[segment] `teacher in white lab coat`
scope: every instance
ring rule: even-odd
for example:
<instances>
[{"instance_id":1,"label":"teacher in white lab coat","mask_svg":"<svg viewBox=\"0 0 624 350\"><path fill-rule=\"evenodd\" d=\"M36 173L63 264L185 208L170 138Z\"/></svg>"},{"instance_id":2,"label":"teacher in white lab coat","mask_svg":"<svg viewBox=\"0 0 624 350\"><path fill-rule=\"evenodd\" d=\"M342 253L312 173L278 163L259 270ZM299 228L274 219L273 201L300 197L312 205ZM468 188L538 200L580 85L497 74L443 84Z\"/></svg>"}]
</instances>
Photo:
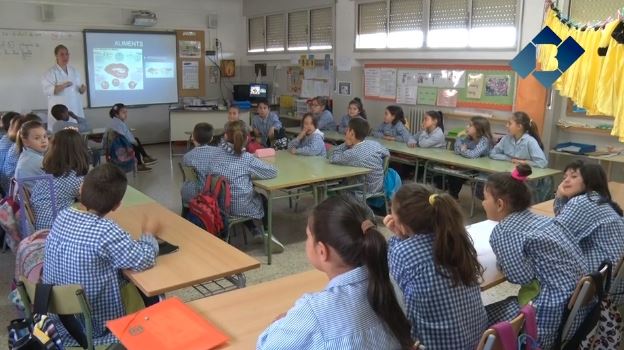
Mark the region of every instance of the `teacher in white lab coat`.
<instances>
[{"instance_id":1,"label":"teacher in white lab coat","mask_svg":"<svg viewBox=\"0 0 624 350\"><path fill-rule=\"evenodd\" d=\"M82 81L79 71L68 64L70 55L68 49L63 45L59 45L55 47L54 52L56 59L56 64L47 71L43 76L41 81L44 93L48 98L48 130L51 130L55 120L50 113L51 108L57 104L63 104L78 117L85 118L83 109L82 96L86 91L87 87Z\"/></svg>"}]
</instances>

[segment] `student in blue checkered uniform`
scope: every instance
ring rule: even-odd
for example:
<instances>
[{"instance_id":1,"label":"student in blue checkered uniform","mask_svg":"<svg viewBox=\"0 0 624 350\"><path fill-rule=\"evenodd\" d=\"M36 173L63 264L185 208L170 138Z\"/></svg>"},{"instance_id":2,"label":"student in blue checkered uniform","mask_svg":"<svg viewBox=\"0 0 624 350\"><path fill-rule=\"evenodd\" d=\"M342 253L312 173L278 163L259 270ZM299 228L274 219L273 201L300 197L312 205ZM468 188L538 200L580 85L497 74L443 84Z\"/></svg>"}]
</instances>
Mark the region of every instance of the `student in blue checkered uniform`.
<instances>
[{"instance_id":1,"label":"student in blue checkered uniform","mask_svg":"<svg viewBox=\"0 0 624 350\"><path fill-rule=\"evenodd\" d=\"M243 121L227 122L223 141L214 152L206 172L215 175L225 177L230 185L231 193L231 202L230 215L256 219L245 223L252 234L254 241L261 243L266 239L267 235L263 234L262 229L256 221L261 219L266 227L267 223L266 199L254 191L252 179L269 179L277 176L277 170L270 164L265 162L245 151L245 145L248 134ZM273 234L271 248L274 253L281 253L284 247Z\"/></svg>"},{"instance_id":2,"label":"student in blue checkered uniform","mask_svg":"<svg viewBox=\"0 0 624 350\"><path fill-rule=\"evenodd\" d=\"M422 123L422 130L414 135L414 137L407 141L409 147L436 148L446 148L446 139L444 134L443 115L442 111L427 111L424 116Z\"/></svg>"},{"instance_id":3,"label":"student in blue checkered uniform","mask_svg":"<svg viewBox=\"0 0 624 350\"><path fill-rule=\"evenodd\" d=\"M479 282L483 269L477 259L477 253L463 224L463 213L455 200L448 194L438 194L431 188L422 184L413 183L401 186L392 200L392 213L384 218L384 225L395 234L389 240L388 257L391 275L398 284L404 296L408 318L411 322L412 336L422 342L426 349L474 349L487 325L487 316L482 302Z\"/></svg>"},{"instance_id":4,"label":"student in blue checkered uniform","mask_svg":"<svg viewBox=\"0 0 624 350\"><path fill-rule=\"evenodd\" d=\"M333 114L327 109L328 105L328 98L323 96L318 96L311 100L311 112L317 120L318 129L322 131L335 131L337 127L333 117Z\"/></svg>"},{"instance_id":5,"label":"student in blue checkered uniform","mask_svg":"<svg viewBox=\"0 0 624 350\"><path fill-rule=\"evenodd\" d=\"M413 138L405 125L406 121L403 110L400 106L395 105L391 105L386 107L384 114L384 120L377 128L372 131L372 137L382 138L386 140L406 143Z\"/></svg>"},{"instance_id":6,"label":"student in blue checkered uniform","mask_svg":"<svg viewBox=\"0 0 624 350\"><path fill-rule=\"evenodd\" d=\"M348 127L348 123L350 119L355 118L360 118L367 119L366 113L363 106L361 99L357 97L350 101L348 107L347 114L341 117L340 121L337 127L337 131L342 134L345 134Z\"/></svg>"},{"instance_id":7,"label":"student in blue checkered uniform","mask_svg":"<svg viewBox=\"0 0 624 350\"><path fill-rule=\"evenodd\" d=\"M349 121L349 125L345 137L345 142L338 146L334 147L330 156L330 162L334 164L346 165L367 168L372 170L364 178L367 193L375 193L383 190L384 170L384 158L389 156L389 151L379 143L370 139L364 140L370 131L368 122L364 119L358 118L354 118ZM362 182L361 178L356 181Z\"/></svg>"},{"instance_id":8,"label":"student in blue checkered uniform","mask_svg":"<svg viewBox=\"0 0 624 350\"><path fill-rule=\"evenodd\" d=\"M199 123L194 126L191 138L195 147L184 155L182 161L182 165L192 167L196 171L199 181L189 180L185 181L182 185L181 191L182 207L182 216L185 217L188 210L188 205L191 199L195 197L202 189L204 185L204 180L212 168L212 164L215 154L219 148L209 145L213 138L213 128L211 124L205 123Z\"/></svg>"},{"instance_id":9,"label":"student in blue checkered uniform","mask_svg":"<svg viewBox=\"0 0 624 350\"><path fill-rule=\"evenodd\" d=\"M293 154L309 156L326 156L326 150L324 140L324 133L317 128L318 122L311 113L305 113L302 119L302 130L296 137L289 142L288 147L288 151Z\"/></svg>"},{"instance_id":10,"label":"student in blue checkered uniform","mask_svg":"<svg viewBox=\"0 0 624 350\"><path fill-rule=\"evenodd\" d=\"M157 159L150 156L147 153L138 137L134 136L134 135L127 124L128 114L128 108L122 103L117 103L109 109L109 114L111 121L109 128L122 135L131 143L134 150L137 161L137 172L148 172L152 170L151 165L155 165L158 161Z\"/></svg>"},{"instance_id":11,"label":"student in blue checkered uniform","mask_svg":"<svg viewBox=\"0 0 624 350\"><path fill-rule=\"evenodd\" d=\"M60 212L53 225L46 242L42 282L56 285L79 284L84 290L92 312L92 322L95 345L100 345L116 342L115 338L106 327L105 322L116 319L125 315L124 307L122 302L121 289L126 283L121 273L124 269L143 271L153 266L159 250L157 239L152 235L158 235L160 228L159 223L152 218L144 218L142 229L143 235L136 241L114 222L103 217L119 207L127 186L127 180L125 174L113 164L104 164L95 168L85 176L80 197L81 202L86 208L85 212L71 207ZM63 340L65 346L76 346L76 342L55 316L55 325Z\"/></svg>"},{"instance_id":12,"label":"student in blue checkered uniform","mask_svg":"<svg viewBox=\"0 0 624 350\"><path fill-rule=\"evenodd\" d=\"M268 100L264 99L259 99L257 103L257 114L253 116L251 125L253 129L257 141L266 147L269 147L272 142L277 135L277 131L282 128L282 125L277 114L270 111Z\"/></svg>"},{"instance_id":13,"label":"student in blue checkered uniform","mask_svg":"<svg viewBox=\"0 0 624 350\"><path fill-rule=\"evenodd\" d=\"M53 187L56 213L73 205L78 198L83 179L89 169L89 158L86 145L78 132L72 129L65 129L59 131L55 134L50 147L43 160L43 169L45 173L53 176ZM53 212L50 189L48 181L40 180L35 183L31 192L31 203L35 220L35 230L50 229L55 218Z\"/></svg>"},{"instance_id":14,"label":"student in blue checkered uniform","mask_svg":"<svg viewBox=\"0 0 624 350\"><path fill-rule=\"evenodd\" d=\"M603 261L610 261L614 268L612 273L616 273L616 267L624 255L624 222L622 218L622 210L618 204L613 201L609 190L607 177L603 168L597 164L586 164L579 160L567 165L564 171L563 180L558 188L554 204L555 220L565 227L570 239L579 244L591 271L598 271ZM624 285L613 285L617 299L621 298L620 293L624 292Z\"/></svg>"},{"instance_id":15,"label":"student in blue checkered uniform","mask_svg":"<svg viewBox=\"0 0 624 350\"><path fill-rule=\"evenodd\" d=\"M13 132L9 132L9 138L12 142L11 146L10 146L2 165L2 174L1 178L3 190L7 193L10 187L11 179L15 176L15 172L20 154L17 142L19 131L24 123L31 121L40 121L40 118L36 114L30 113L25 116L16 117L12 127L14 127Z\"/></svg>"},{"instance_id":16,"label":"student in blue checkered uniform","mask_svg":"<svg viewBox=\"0 0 624 350\"><path fill-rule=\"evenodd\" d=\"M19 136L16 142L20 155L15 170L15 178L19 180L26 178L44 175L45 173L42 167L43 158L48 149L49 143L47 131L42 123L38 121L32 121L24 123L20 129ZM23 184L30 189L35 183L31 181L27 181Z\"/></svg>"},{"instance_id":17,"label":"student in blue checkered uniform","mask_svg":"<svg viewBox=\"0 0 624 350\"><path fill-rule=\"evenodd\" d=\"M2 122L2 127L5 133L0 140L0 186L1 184L4 192L4 185L8 184L8 180L3 179L2 173L1 171L7 156L11 147L14 143L18 130L16 127L18 121L21 117L20 113L14 112L8 112L3 114L1 118Z\"/></svg>"},{"instance_id":18,"label":"student in blue checkered uniform","mask_svg":"<svg viewBox=\"0 0 624 350\"><path fill-rule=\"evenodd\" d=\"M471 119L467 127L465 136L457 137L454 146L454 153L467 158L478 158L488 156L493 144L493 139L489 122L486 118L479 116L474 116ZM448 176L447 178L448 184L449 192L456 200L459 196L459 193L466 179L452 176Z\"/></svg>"},{"instance_id":19,"label":"student in blue checkered uniform","mask_svg":"<svg viewBox=\"0 0 624 350\"><path fill-rule=\"evenodd\" d=\"M327 199L316 207L308 219L306 249L307 258L315 268L327 274L330 281L323 291L304 294L287 313L280 316L259 336L256 349L334 349L338 350L363 349L382 349L386 350L413 349L414 342L410 334L410 325L402 310L396 297L389 277L386 241L369 216L368 208L351 198L338 196Z\"/></svg>"},{"instance_id":20,"label":"student in blue checkered uniform","mask_svg":"<svg viewBox=\"0 0 624 350\"><path fill-rule=\"evenodd\" d=\"M590 271L578 244L569 239L563 226L557 222L532 214L529 210L531 199L531 193L525 182L531 171L529 165L521 164L511 173L499 173L490 176L485 186L483 206L489 220L500 221L491 234L490 243L499 265L509 282L522 285L518 298L512 297L486 306L490 323L511 319L518 315L520 304L532 300L537 311L538 331L539 341L543 349L549 349L554 345L560 323L568 298L572 295L578 281ZM575 331L587 310L582 310L571 329Z\"/></svg>"}]
</instances>

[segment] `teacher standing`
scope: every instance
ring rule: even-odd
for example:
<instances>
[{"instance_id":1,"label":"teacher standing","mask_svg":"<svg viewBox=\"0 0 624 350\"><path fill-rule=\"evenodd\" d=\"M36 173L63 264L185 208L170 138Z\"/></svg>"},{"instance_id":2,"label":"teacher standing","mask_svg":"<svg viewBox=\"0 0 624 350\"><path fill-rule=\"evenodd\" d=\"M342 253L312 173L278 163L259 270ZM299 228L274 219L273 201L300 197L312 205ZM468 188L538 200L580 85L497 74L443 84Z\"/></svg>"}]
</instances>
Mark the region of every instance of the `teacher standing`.
<instances>
[{"instance_id":1,"label":"teacher standing","mask_svg":"<svg viewBox=\"0 0 624 350\"><path fill-rule=\"evenodd\" d=\"M74 67L68 64L70 55L68 49L63 45L59 45L55 47L54 52L56 59L56 64L45 73L41 81L44 93L48 98L48 129L50 131L55 120L50 113L52 107L57 104L63 104L79 118L85 118L82 100L82 96L86 91L87 87L82 81L80 74Z\"/></svg>"}]
</instances>

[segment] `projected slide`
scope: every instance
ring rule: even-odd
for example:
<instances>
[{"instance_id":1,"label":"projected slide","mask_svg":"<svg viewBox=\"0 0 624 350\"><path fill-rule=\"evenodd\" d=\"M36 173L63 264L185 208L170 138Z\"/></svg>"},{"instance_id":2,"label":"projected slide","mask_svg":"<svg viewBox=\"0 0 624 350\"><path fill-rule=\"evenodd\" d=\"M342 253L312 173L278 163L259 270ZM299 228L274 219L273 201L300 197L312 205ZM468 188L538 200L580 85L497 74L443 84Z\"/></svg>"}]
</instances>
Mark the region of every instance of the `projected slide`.
<instances>
[{"instance_id":1,"label":"projected slide","mask_svg":"<svg viewBox=\"0 0 624 350\"><path fill-rule=\"evenodd\" d=\"M87 70L90 107L109 107L116 103L123 103L127 105L137 105L167 103L176 103L178 99L177 91L176 48L175 34L168 32L130 32L86 30L85 35L85 56L87 60Z\"/></svg>"},{"instance_id":2,"label":"projected slide","mask_svg":"<svg viewBox=\"0 0 624 350\"><path fill-rule=\"evenodd\" d=\"M95 90L143 90L143 58L142 49L118 49L98 48L93 51L95 72Z\"/></svg>"}]
</instances>

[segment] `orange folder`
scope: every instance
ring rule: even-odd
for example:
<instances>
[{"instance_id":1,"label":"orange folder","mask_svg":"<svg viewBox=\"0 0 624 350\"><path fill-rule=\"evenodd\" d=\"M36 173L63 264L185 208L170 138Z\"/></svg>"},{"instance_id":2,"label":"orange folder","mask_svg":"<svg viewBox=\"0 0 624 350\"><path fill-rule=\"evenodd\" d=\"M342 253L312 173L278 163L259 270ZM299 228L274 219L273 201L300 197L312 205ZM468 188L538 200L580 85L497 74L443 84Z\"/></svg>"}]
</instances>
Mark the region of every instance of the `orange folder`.
<instances>
[{"instance_id":1,"label":"orange folder","mask_svg":"<svg viewBox=\"0 0 624 350\"><path fill-rule=\"evenodd\" d=\"M175 349L198 350L209 350L225 343L229 338L193 310L183 303L177 297L172 297L133 314L107 322L107 326L112 332L128 350L153 349L171 350Z\"/></svg>"}]
</instances>

